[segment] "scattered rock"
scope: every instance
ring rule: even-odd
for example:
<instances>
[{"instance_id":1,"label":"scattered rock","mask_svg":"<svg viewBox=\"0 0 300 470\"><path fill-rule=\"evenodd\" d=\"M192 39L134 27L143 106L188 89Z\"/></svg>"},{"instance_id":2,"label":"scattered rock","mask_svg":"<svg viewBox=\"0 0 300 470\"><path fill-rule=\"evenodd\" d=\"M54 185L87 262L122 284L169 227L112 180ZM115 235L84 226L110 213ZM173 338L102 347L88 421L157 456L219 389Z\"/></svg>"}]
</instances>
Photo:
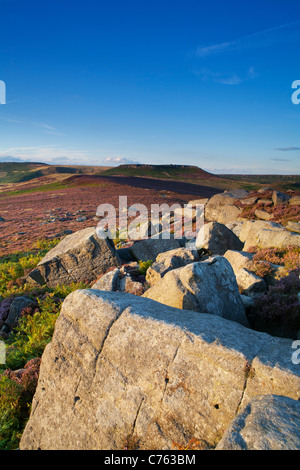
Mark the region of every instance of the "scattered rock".
<instances>
[{"instance_id":1,"label":"scattered rock","mask_svg":"<svg viewBox=\"0 0 300 470\"><path fill-rule=\"evenodd\" d=\"M247 205L253 205L257 203L258 199L258 197L256 196L252 197L249 197L241 199L240 203Z\"/></svg>"},{"instance_id":2,"label":"scattered rock","mask_svg":"<svg viewBox=\"0 0 300 470\"><path fill-rule=\"evenodd\" d=\"M120 269L116 268L111 271L107 273L104 274L97 282L92 285L92 289L97 289L107 291L115 291L119 290L119 281Z\"/></svg>"},{"instance_id":3,"label":"scattered rock","mask_svg":"<svg viewBox=\"0 0 300 470\"><path fill-rule=\"evenodd\" d=\"M159 254L168 251L182 247L179 239L172 238L168 239L161 239L148 238L148 239L136 241L129 249L130 253L135 260L140 261L155 260Z\"/></svg>"},{"instance_id":4,"label":"scattered rock","mask_svg":"<svg viewBox=\"0 0 300 470\"><path fill-rule=\"evenodd\" d=\"M286 226L286 229L291 231L293 232L300 233L300 222L295 222L289 221Z\"/></svg>"},{"instance_id":5,"label":"scattered rock","mask_svg":"<svg viewBox=\"0 0 300 470\"><path fill-rule=\"evenodd\" d=\"M300 194L295 196L294 196L289 199L289 204L292 205L300 205Z\"/></svg>"},{"instance_id":6,"label":"scattered rock","mask_svg":"<svg viewBox=\"0 0 300 470\"><path fill-rule=\"evenodd\" d=\"M196 250L192 250L182 247L163 253L159 254L156 259L152 266L148 268L146 275L146 280L151 286L159 282L168 271L184 266L190 263L195 262L199 260L199 255Z\"/></svg>"},{"instance_id":7,"label":"scattered rock","mask_svg":"<svg viewBox=\"0 0 300 470\"><path fill-rule=\"evenodd\" d=\"M233 204L240 199L237 192L232 191L215 195L209 200L205 207L205 220L209 222L213 222L213 221L225 224L235 221L243 211L238 207ZM245 198L248 194L245 190L242 194L243 194Z\"/></svg>"},{"instance_id":8,"label":"scattered rock","mask_svg":"<svg viewBox=\"0 0 300 470\"><path fill-rule=\"evenodd\" d=\"M202 205L206 205L209 200L209 198L201 198L203 199L198 199L189 201L188 204L190 206Z\"/></svg>"},{"instance_id":9,"label":"scattered rock","mask_svg":"<svg viewBox=\"0 0 300 470\"><path fill-rule=\"evenodd\" d=\"M244 410L237 415L217 446L215 450L300 450L300 402L289 397L274 395L256 396L247 406Z\"/></svg>"},{"instance_id":10,"label":"scattered rock","mask_svg":"<svg viewBox=\"0 0 300 470\"><path fill-rule=\"evenodd\" d=\"M257 204L263 205L266 206L272 206L273 203L271 199L258 199Z\"/></svg>"},{"instance_id":11,"label":"scattered rock","mask_svg":"<svg viewBox=\"0 0 300 470\"><path fill-rule=\"evenodd\" d=\"M47 285L53 288L59 284L69 284L73 282L91 282L112 267L120 264L113 242L109 238L103 239L99 238L94 227L89 227L67 236L55 247L47 253L45 257L40 261L37 267L27 277L28 282L36 283L40 285Z\"/></svg>"},{"instance_id":12,"label":"scattered rock","mask_svg":"<svg viewBox=\"0 0 300 470\"><path fill-rule=\"evenodd\" d=\"M229 229L238 237L240 236L240 233L243 225L243 221L234 221L225 225Z\"/></svg>"},{"instance_id":13,"label":"scattered rock","mask_svg":"<svg viewBox=\"0 0 300 470\"><path fill-rule=\"evenodd\" d=\"M175 309L144 298L126 294L85 289L73 292L64 301L51 344L46 347L42 359L37 389L33 400L30 417L20 443L20 450L122 450L129 434L141 450L174 450L174 442L184 445L194 436L215 446L226 429L230 426L238 411L243 411L255 396L272 394L286 396L295 400L299 399L300 381L298 367L291 362L291 341L250 330L237 323L231 322L217 316ZM289 430L295 422L299 430L299 423L292 412ZM284 432L281 418L278 433ZM265 427L262 439L269 438Z\"/></svg>"},{"instance_id":14,"label":"scattered rock","mask_svg":"<svg viewBox=\"0 0 300 470\"><path fill-rule=\"evenodd\" d=\"M260 277L251 272L253 254L244 252L240 252L229 250L223 255L230 263L232 267L235 274L240 293L246 295L253 295L260 294L266 291L267 287L266 282Z\"/></svg>"},{"instance_id":15,"label":"scattered rock","mask_svg":"<svg viewBox=\"0 0 300 470\"><path fill-rule=\"evenodd\" d=\"M244 250L246 251L253 246L259 246L260 248L283 247L291 245L300 246L300 235L287 230L281 225L273 222L263 221L246 221L243 225L240 236L241 241L245 243Z\"/></svg>"},{"instance_id":16,"label":"scattered rock","mask_svg":"<svg viewBox=\"0 0 300 470\"><path fill-rule=\"evenodd\" d=\"M230 263L235 273L241 269L249 269L251 266L252 260L254 256L254 254L243 251L229 250L228 249L224 255L224 256Z\"/></svg>"},{"instance_id":17,"label":"scattered rock","mask_svg":"<svg viewBox=\"0 0 300 470\"><path fill-rule=\"evenodd\" d=\"M197 237L196 241L196 245L197 249L203 248L208 251L212 254L216 254L223 255L228 249L235 250L243 250L243 244L239 238L229 229L224 225L220 223L216 222L211 222L203 225L200 230Z\"/></svg>"},{"instance_id":18,"label":"scattered rock","mask_svg":"<svg viewBox=\"0 0 300 470\"><path fill-rule=\"evenodd\" d=\"M276 206L284 203L288 201L288 200L292 197L281 192L275 190L272 195L272 199L274 206Z\"/></svg>"},{"instance_id":19,"label":"scattered rock","mask_svg":"<svg viewBox=\"0 0 300 470\"><path fill-rule=\"evenodd\" d=\"M96 283L92 285L92 289L96 289L106 291L117 291L130 293L136 295L142 295L144 291L144 287L142 283L133 278L139 278L139 268L137 263L132 263L137 266L128 265L123 266L120 268L116 268L103 275Z\"/></svg>"},{"instance_id":20,"label":"scattered rock","mask_svg":"<svg viewBox=\"0 0 300 470\"><path fill-rule=\"evenodd\" d=\"M142 296L158 301L163 304L178 308L213 314L238 322L244 325L248 325L243 304L241 300L235 276L230 264L224 257L219 256L215 256L206 260L189 264L181 268L175 269L166 273L160 282L149 288Z\"/></svg>"},{"instance_id":21,"label":"scattered rock","mask_svg":"<svg viewBox=\"0 0 300 470\"><path fill-rule=\"evenodd\" d=\"M17 297L13 300L11 304L10 303L9 313L5 321L3 327L2 325L1 333L7 334L16 326L19 319L23 310L27 307L35 305L37 305L36 302L29 298L25 296L20 296L22 297Z\"/></svg>"},{"instance_id":22,"label":"scattered rock","mask_svg":"<svg viewBox=\"0 0 300 470\"><path fill-rule=\"evenodd\" d=\"M274 217L273 213L269 213L263 210L261 210L257 209L256 211L255 209L255 215L258 219L265 220L269 221L270 220Z\"/></svg>"}]
</instances>

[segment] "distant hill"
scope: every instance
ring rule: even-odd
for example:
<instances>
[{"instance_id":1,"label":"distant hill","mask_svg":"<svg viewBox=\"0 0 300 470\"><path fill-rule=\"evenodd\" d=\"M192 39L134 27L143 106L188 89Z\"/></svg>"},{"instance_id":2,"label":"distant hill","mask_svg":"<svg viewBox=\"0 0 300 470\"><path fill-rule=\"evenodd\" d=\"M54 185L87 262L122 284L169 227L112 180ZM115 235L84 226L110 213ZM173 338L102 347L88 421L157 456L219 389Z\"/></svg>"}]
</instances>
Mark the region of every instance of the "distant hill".
<instances>
[{"instance_id":1,"label":"distant hill","mask_svg":"<svg viewBox=\"0 0 300 470\"><path fill-rule=\"evenodd\" d=\"M97 184L95 177L108 177L123 184L127 183L134 185L143 183L139 179L144 179L144 184L153 184L145 180L150 179L163 181L169 186L173 182L176 190L176 182L180 182L224 190L226 189L243 188L249 190L258 189L262 187L269 186L275 189L284 190L290 189L299 191L300 175L289 176L285 175L217 175L206 171L197 166L183 165L171 165L133 164L121 165L117 167L110 167L79 165L50 165L45 163L5 161L0 163L0 192L26 190L30 188L42 188L66 185Z\"/></svg>"},{"instance_id":2,"label":"distant hill","mask_svg":"<svg viewBox=\"0 0 300 470\"><path fill-rule=\"evenodd\" d=\"M43 175L43 173L48 166L48 165L42 163L18 162L2 162L0 165L0 184L24 182Z\"/></svg>"},{"instance_id":3,"label":"distant hill","mask_svg":"<svg viewBox=\"0 0 300 470\"><path fill-rule=\"evenodd\" d=\"M67 176L77 174L94 174L99 171L107 169L107 167L79 166L51 165L44 163L7 161L7 162L0 162L0 184L23 183L42 177L51 175L60 179Z\"/></svg>"},{"instance_id":4,"label":"distant hill","mask_svg":"<svg viewBox=\"0 0 300 470\"><path fill-rule=\"evenodd\" d=\"M140 164L127 164L112 168L100 173L104 176L129 176L176 180L206 179L218 179L218 176L208 172L196 166L184 165L162 165Z\"/></svg>"}]
</instances>

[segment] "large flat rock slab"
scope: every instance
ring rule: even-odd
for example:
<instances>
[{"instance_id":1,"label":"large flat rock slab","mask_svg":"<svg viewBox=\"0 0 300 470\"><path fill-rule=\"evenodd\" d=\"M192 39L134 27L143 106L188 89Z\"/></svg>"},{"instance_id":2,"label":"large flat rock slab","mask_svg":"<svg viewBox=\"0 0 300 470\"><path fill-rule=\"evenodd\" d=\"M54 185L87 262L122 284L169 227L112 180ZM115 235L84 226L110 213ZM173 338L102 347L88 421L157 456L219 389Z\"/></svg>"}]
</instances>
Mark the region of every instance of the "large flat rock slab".
<instances>
[{"instance_id":1,"label":"large flat rock slab","mask_svg":"<svg viewBox=\"0 0 300 470\"><path fill-rule=\"evenodd\" d=\"M128 294L87 289L75 291L66 298L56 325L52 342L46 347L42 360L38 385L33 401L31 414L20 443L21 450L55 450L123 449L128 436L132 437L140 449L173 449L174 442L181 445L194 438L216 445L237 414L257 395L282 395L298 400L300 389L299 367L291 362L291 341L252 331L241 325L214 315L176 309L151 300Z\"/></svg>"}]
</instances>

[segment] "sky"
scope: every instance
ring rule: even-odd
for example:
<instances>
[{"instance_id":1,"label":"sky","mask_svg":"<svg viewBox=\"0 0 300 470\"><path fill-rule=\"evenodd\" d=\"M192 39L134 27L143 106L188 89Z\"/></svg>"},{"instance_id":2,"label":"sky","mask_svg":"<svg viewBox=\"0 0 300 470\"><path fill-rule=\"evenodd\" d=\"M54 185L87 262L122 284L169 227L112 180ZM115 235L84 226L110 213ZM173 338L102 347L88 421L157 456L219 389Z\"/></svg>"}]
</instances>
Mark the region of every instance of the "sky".
<instances>
[{"instance_id":1,"label":"sky","mask_svg":"<svg viewBox=\"0 0 300 470\"><path fill-rule=\"evenodd\" d=\"M195 0L84 0L0 0L0 103L5 83L6 103L0 105L0 160L11 159L58 164L102 165L113 166L124 163L173 164L195 165L215 173L260 174L300 174L300 106L296 89L291 88L293 83L300 80L300 0L213 0L209 1Z\"/></svg>"}]
</instances>

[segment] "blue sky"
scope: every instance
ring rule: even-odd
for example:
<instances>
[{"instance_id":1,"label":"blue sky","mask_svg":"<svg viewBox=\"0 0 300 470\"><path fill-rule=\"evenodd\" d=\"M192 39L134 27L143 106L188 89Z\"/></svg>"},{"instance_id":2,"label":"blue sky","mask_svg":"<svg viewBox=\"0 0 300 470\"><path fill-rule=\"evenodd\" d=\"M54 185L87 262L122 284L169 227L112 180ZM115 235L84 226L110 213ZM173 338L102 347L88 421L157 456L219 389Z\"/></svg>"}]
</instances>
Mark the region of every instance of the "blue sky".
<instances>
[{"instance_id":1,"label":"blue sky","mask_svg":"<svg viewBox=\"0 0 300 470\"><path fill-rule=\"evenodd\" d=\"M300 174L300 106L292 103L292 83L300 78L300 0L218 0L209 2L200 0L113 0L108 2L91 0L0 0L0 79L6 83L6 104L0 105L0 159L9 156L25 160L64 164L115 165L121 163L167 163L195 165L216 173L267 173Z\"/></svg>"}]
</instances>

